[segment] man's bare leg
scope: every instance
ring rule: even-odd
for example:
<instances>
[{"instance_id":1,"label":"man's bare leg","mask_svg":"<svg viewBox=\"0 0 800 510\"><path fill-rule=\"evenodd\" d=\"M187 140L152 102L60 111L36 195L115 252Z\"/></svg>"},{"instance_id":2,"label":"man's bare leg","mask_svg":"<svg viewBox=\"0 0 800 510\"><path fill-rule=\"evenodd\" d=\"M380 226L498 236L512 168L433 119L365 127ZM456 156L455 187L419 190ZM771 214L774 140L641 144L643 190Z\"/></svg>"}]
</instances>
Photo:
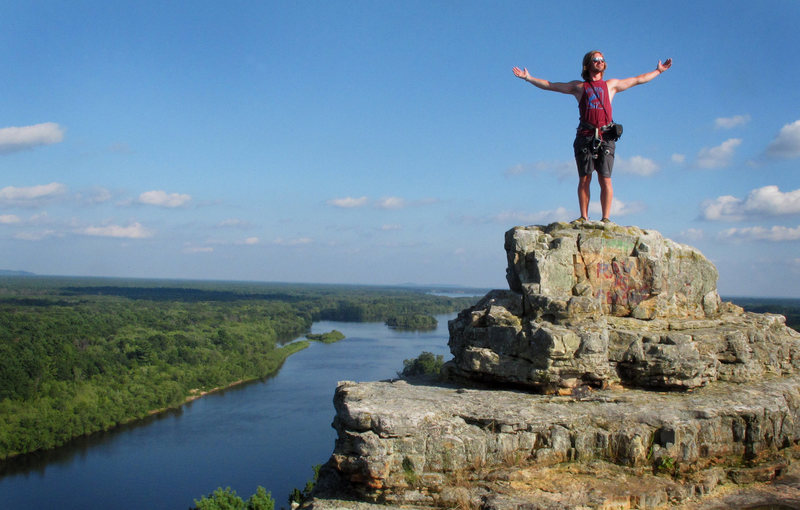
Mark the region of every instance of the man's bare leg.
<instances>
[{"instance_id":1,"label":"man's bare leg","mask_svg":"<svg viewBox=\"0 0 800 510\"><path fill-rule=\"evenodd\" d=\"M579 177L578 192L579 205L580 209L581 217L588 220L588 208L590 200L590 187L592 175L590 174Z\"/></svg>"},{"instance_id":2,"label":"man's bare leg","mask_svg":"<svg viewBox=\"0 0 800 510\"><path fill-rule=\"evenodd\" d=\"M610 219L610 212L613 199L613 189L611 177L606 177L598 176L601 189L601 194L600 198L601 202L602 216L603 219Z\"/></svg>"}]
</instances>

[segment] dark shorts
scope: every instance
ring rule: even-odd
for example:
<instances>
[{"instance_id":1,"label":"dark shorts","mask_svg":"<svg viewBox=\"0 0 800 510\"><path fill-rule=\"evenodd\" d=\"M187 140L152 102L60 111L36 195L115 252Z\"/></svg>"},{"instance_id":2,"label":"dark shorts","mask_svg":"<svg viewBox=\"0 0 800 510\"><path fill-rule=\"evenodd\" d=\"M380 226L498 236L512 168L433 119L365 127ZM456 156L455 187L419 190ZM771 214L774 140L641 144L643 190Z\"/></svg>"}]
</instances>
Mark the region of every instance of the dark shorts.
<instances>
[{"instance_id":1,"label":"dark shorts","mask_svg":"<svg viewBox=\"0 0 800 510\"><path fill-rule=\"evenodd\" d=\"M574 152L579 176L583 177L589 175L595 170L601 177L611 177L614 162L615 146L615 141L611 140L603 140L597 150L593 150L593 145L594 139L590 136L588 137L577 135L573 144Z\"/></svg>"}]
</instances>

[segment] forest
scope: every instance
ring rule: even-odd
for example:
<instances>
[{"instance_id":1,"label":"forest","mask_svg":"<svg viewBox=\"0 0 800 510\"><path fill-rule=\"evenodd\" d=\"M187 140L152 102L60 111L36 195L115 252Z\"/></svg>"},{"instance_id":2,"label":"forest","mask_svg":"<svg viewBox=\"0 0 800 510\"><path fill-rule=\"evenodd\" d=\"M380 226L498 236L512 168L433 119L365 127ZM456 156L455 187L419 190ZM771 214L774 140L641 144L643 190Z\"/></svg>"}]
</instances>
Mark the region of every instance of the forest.
<instances>
[{"instance_id":1,"label":"forest","mask_svg":"<svg viewBox=\"0 0 800 510\"><path fill-rule=\"evenodd\" d=\"M292 341L308 333L313 320L384 321L393 318L428 316L460 310L475 302L475 297L447 297L433 294L436 289L267 283L203 282L19 276L0 276L0 459L59 446L73 438L113 427L181 404L204 393L244 381L262 378L276 372L288 356L306 347L309 340Z\"/></svg>"}]
</instances>

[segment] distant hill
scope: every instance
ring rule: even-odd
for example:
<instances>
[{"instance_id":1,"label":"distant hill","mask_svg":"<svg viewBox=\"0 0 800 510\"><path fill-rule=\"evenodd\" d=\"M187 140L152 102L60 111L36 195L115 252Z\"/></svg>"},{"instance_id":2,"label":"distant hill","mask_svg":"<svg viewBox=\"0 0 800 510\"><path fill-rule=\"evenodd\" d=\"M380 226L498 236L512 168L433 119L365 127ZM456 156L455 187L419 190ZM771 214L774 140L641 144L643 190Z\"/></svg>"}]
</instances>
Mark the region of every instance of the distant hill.
<instances>
[{"instance_id":1,"label":"distant hill","mask_svg":"<svg viewBox=\"0 0 800 510\"><path fill-rule=\"evenodd\" d=\"M35 276L35 273L30 272L26 271L20 271L14 270L0 269L0 276Z\"/></svg>"}]
</instances>

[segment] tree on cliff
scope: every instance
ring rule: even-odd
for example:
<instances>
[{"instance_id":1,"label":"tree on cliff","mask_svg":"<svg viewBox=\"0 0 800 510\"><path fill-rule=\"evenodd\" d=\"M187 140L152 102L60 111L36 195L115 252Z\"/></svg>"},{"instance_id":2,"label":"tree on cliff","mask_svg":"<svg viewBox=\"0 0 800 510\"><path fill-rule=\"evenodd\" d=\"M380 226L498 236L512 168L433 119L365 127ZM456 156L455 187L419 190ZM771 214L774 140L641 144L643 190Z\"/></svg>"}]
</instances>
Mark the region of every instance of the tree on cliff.
<instances>
[{"instance_id":1,"label":"tree on cliff","mask_svg":"<svg viewBox=\"0 0 800 510\"><path fill-rule=\"evenodd\" d=\"M417 359L408 359L404 360L404 368L400 375L403 377L424 376L439 376L443 365L443 355L435 355L431 352L423 351Z\"/></svg>"},{"instance_id":2,"label":"tree on cliff","mask_svg":"<svg viewBox=\"0 0 800 510\"><path fill-rule=\"evenodd\" d=\"M259 486L256 493L249 498L246 502L240 497L229 487L223 490L221 487L216 489L212 494L207 497L202 497L200 501L195 500L195 507L191 510L274 510L274 506L275 502L270 493L266 491L263 487Z\"/></svg>"}]
</instances>

